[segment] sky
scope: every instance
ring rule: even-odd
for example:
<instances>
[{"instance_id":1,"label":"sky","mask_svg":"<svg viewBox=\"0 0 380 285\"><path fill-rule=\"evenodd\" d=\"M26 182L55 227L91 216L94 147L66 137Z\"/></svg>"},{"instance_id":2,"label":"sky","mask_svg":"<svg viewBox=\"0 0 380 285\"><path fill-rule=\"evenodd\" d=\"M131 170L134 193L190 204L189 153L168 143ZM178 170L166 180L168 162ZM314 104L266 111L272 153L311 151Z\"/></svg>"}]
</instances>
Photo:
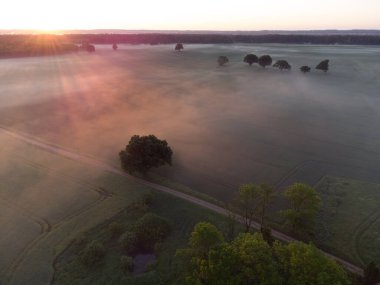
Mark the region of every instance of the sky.
<instances>
[{"instance_id":1,"label":"sky","mask_svg":"<svg viewBox=\"0 0 380 285\"><path fill-rule=\"evenodd\" d=\"M380 29L380 18L378 14L380 10L380 0L253 0L216 1L210 0L109 0L105 1L83 0L13 0L2 3L0 18L0 29L26 29L43 30L86 29L119 29L178 30L301 30L326 29Z\"/></svg>"}]
</instances>

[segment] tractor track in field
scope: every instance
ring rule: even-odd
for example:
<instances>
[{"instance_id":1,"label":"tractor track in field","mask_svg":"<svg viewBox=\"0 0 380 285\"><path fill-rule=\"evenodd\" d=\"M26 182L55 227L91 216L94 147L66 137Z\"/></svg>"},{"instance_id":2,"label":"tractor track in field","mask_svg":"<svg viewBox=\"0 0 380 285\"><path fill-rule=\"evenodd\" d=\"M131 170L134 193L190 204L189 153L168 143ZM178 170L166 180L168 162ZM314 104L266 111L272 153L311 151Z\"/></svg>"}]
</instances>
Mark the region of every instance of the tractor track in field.
<instances>
[{"instance_id":1,"label":"tractor track in field","mask_svg":"<svg viewBox=\"0 0 380 285\"><path fill-rule=\"evenodd\" d=\"M0 126L0 131L11 136L43 150L59 155L66 158L88 164L114 174L126 177L138 183L148 187L177 197L225 216L229 215L229 211L224 208L203 200L176 190L132 176L119 169L112 166L106 163L87 156L72 152L62 147L43 142L37 138L18 132ZM327 256L341 264L348 270L356 274L363 275L363 270L360 268L338 257L322 251ZM273 230L272 235L276 238L286 242L297 241L297 240L278 231ZM260 230L260 225L257 223L253 223L252 227ZM305 165L298 165L297 170L303 166Z\"/></svg>"},{"instance_id":2,"label":"tractor track in field","mask_svg":"<svg viewBox=\"0 0 380 285\"><path fill-rule=\"evenodd\" d=\"M353 233L353 244L354 254L356 258L360 261L362 265L365 265L365 261L362 255L360 248L360 242L362 237L367 230L374 224L378 221L380 220L380 211L377 209L374 211L363 220L355 229Z\"/></svg>"},{"instance_id":3,"label":"tractor track in field","mask_svg":"<svg viewBox=\"0 0 380 285\"><path fill-rule=\"evenodd\" d=\"M78 177L66 175L62 177L58 170L53 169L26 159L23 159L26 164L31 167L43 170L45 174L58 178L67 182L77 184L97 193L98 195L97 199L87 204L83 207L57 221L56 223L52 224L47 220L39 217L35 215L30 211L21 206L18 205L1 197L0 198L7 206L15 210L23 216L31 220L39 225L41 229L39 235L35 238L28 242L18 254L9 266L2 270L1 275L4 280L5 284L9 283L17 270L20 266L30 251L51 232L78 216L94 207L108 198L113 197L114 193L108 191L101 187L97 187L88 183L80 181Z\"/></svg>"},{"instance_id":4,"label":"tractor track in field","mask_svg":"<svg viewBox=\"0 0 380 285\"><path fill-rule=\"evenodd\" d=\"M311 163L317 163L321 161L313 160L306 160L298 164L282 177L276 182L273 188L274 190L274 192L279 192L284 185L283 184L290 178L294 175L301 169L305 166Z\"/></svg>"},{"instance_id":5,"label":"tractor track in field","mask_svg":"<svg viewBox=\"0 0 380 285\"><path fill-rule=\"evenodd\" d=\"M52 227L50 223L45 219L36 216L32 213L24 208L1 197L2 202L4 202L8 207L13 209L22 215L36 223L40 226L40 232L38 236L27 243L18 254L8 267L1 271L1 275L5 284L11 280L13 274L11 273L15 272L28 253L38 242L40 240L44 237L51 231Z\"/></svg>"}]
</instances>

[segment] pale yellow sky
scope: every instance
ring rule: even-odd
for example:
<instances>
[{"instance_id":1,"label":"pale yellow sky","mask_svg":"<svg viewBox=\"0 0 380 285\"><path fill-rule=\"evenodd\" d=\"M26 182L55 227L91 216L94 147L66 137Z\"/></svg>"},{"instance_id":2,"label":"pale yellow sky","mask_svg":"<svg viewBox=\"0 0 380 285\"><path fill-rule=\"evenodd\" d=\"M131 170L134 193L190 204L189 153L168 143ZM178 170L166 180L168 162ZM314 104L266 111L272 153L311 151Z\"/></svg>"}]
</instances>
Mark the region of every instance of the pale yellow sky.
<instances>
[{"instance_id":1,"label":"pale yellow sky","mask_svg":"<svg viewBox=\"0 0 380 285\"><path fill-rule=\"evenodd\" d=\"M265 0L261 1L253 0L216 1L204 0L192 0L188 1L180 0L164 0L160 1L148 0L110 0L106 1L86 0L33 0L13 0L2 3L0 18L0 29L28 29L49 30L72 29L156 29L179 30L251 30L274 29L380 29L380 0Z\"/></svg>"}]
</instances>

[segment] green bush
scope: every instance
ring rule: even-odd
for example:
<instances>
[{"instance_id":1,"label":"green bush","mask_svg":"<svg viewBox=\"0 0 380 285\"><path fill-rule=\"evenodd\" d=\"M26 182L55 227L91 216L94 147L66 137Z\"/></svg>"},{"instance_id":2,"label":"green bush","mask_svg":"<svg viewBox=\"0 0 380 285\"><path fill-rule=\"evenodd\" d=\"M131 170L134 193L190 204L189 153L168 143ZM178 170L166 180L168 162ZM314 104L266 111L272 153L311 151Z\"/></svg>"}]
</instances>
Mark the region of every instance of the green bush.
<instances>
[{"instance_id":1,"label":"green bush","mask_svg":"<svg viewBox=\"0 0 380 285\"><path fill-rule=\"evenodd\" d=\"M137 238L136 234L133 232L127 231L120 237L119 241L124 251L125 250L127 253L131 254L135 252L137 248L136 249Z\"/></svg>"},{"instance_id":2,"label":"green bush","mask_svg":"<svg viewBox=\"0 0 380 285\"><path fill-rule=\"evenodd\" d=\"M145 205L150 206L151 206L153 202L154 196L152 192L151 192L144 194L142 198L142 201Z\"/></svg>"},{"instance_id":3,"label":"green bush","mask_svg":"<svg viewBox=\"0 0 380 285\"><path fill-rule=\"evenodd\" d=\"M105 249L102 243L101 243L97 241L92 241L91 243L87 244L85 248L80 252L80 260L84 265L89 266L93 266L99 264L103 259L105 255Z\"/></svg>"},{"instance_id":4,"label":"green bush","mask_svg":"<svg viewBox=\"0 0 380 285\"><path fill-rule=\"evenodd\" d=\"M134 266L133 262L133 258L132 257L123 255L120 259L121 267L124 273L125 272L133 272Z\"/></svg>"},{"instance_id":5,"label":"green bush","mask_svg":"<svg viewBox=\"0 0 380 285\"><path fill-rule=\"evenodd\" d=\"M151 213L147 213L136 222L135 226L135 230L137 238L137 247L144 251L152 251L156 242L160 241L167 237L170 233L171 229L170 225L167 220L161 217Z\"/></svg>"}]
</instances>

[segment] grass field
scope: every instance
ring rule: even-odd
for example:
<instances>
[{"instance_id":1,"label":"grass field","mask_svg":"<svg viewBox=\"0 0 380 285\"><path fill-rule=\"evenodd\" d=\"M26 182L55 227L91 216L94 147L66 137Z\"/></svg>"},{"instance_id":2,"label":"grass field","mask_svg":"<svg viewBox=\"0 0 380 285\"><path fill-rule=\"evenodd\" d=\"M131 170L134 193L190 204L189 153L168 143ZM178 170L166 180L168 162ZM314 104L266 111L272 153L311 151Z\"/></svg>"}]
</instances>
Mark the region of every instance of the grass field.
<instances>
[{"instance_id":1,"label":"grass field","mask_svg":"<svg viewBox=\"0 0 380 285\"><path fill-rule=\"evenodd\" d=\"M318 219L316 240L321 244L330 250L348 258L359 264L365 265L371 261L375 261L378 265L380 262L380 237L379 233L380 213L379 203L380 199L380 185L366 182L358 181L346 178L326 176L315 187L321 195L323 202L322 211Z\"/></svg>"}]
</instances>

